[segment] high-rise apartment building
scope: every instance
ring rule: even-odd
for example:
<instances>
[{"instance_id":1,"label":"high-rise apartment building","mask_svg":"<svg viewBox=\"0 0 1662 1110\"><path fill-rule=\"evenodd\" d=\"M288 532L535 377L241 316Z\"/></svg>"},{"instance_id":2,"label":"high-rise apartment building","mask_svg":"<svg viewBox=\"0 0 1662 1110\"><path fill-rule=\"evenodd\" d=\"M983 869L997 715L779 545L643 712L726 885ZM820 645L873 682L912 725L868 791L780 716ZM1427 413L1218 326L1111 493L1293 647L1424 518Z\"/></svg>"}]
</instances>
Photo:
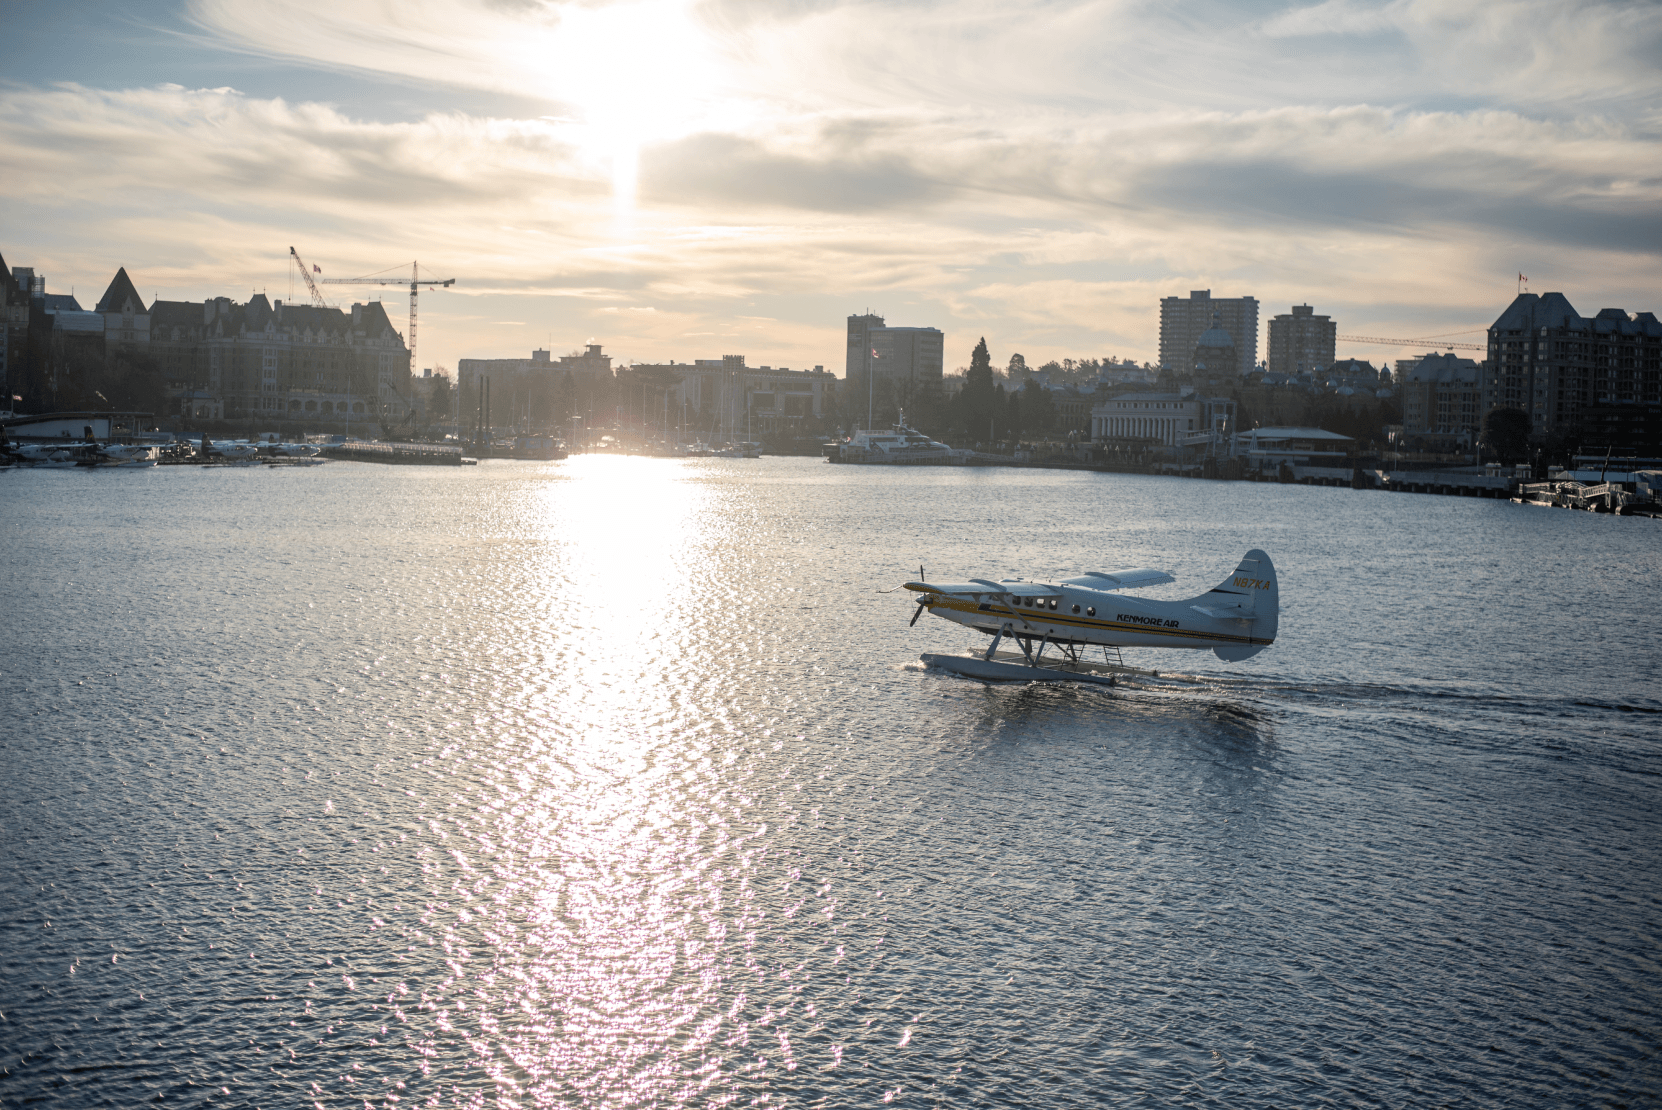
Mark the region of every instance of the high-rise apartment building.
<instances>
[{"instance_id":1,"label":"high-rise apartment building","mask_svg":"<svg viewBox=\"0 0 1662 1110\"><path fill-rule=\"evenodd\" d=\"M1483 396L1483 411L1499 407L1521 408L1530 416L1534 434L1570 433L1591 425L1618 423L1624 407L1662 405L1662 324L1651 311L1631 315L1622 309L1605 308L1592 318L1582 318L1560 292L1520 294L1488 330L1488 351Z\"/></svg>"},{"instance_id":2,"label":"high-rise apartment building","mask_svg":"<svg viewBox=\"0 0 1662 1110\"><path fill-rule=\"evenodd\" d=\"M874 349L872 331L884 328L885 322L883 317L870 313L861 315L852 315L847 318L847 342L845 372L845 379L851 381L862 378L865 373Z\"/></svg>"},{"instance_id":3,"label":"high-rise apartment building","mask_svg":"<svg viewBox=\"0 0 1662 1110\"><path fill-rule=\"evenodd\" d=\"M1193 374L1195 369L1195 349L1203 333L1216 324L1233 339L1240 374L1245 375L1257 365L1259 304L1254 297L1214 298L1209 290L1193 290L1188 298L1170 297L1161 299L1160 363L1180 375Z\"/></svg>"},{"instance_id":4,"label":"high-rise apartment building","mask_svg":"<svg viewBox=\"0 0 1662 1110\"><path fill-rule=\"evenodd\" d=\"M871 334L875 350L872 363L874 373L886 376L896 383L919 387L939 387L942 381L944 356L944 334L934 327L889 327L874 330Z\"/></svg>"},{"instance_id":5,"label":"high-rise apartment building","mask_svg":"<svg viewBox=\"0 0 1662 1110\"><path fill-rule=\"evenodd\" d=\"M883 318L874 314L847 317L847 347L845 376L848 381L863 381L868 370L879 380L886 378L898 386L917 387L939 387L942 381L944 362L944 333L933 327L887 327Z\"/></svg>"},{"instance_id":6,"label":"high-rise apartment building","mask_svg":"<svg viewBox=\"0 0 1662 1110\"><path fill-rule=\"evenodd\" d=\"M1293 376L1325 370L1334 363L1337 325L1328 316L1315 314L1311 305L1293 305L1290 313L1277 315L1268 323L1268 372Z\"/></svg>"}]
</instances>

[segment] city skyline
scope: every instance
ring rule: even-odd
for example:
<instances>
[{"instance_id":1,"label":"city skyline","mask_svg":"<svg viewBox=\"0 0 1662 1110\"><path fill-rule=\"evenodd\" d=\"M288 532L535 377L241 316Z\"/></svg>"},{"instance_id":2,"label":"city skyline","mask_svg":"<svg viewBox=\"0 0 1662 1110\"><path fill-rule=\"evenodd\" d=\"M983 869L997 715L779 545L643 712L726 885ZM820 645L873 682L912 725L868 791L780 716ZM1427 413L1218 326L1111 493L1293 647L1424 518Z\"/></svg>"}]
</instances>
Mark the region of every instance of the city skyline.
<instances>
[{"instance_id":1,"label":"city skyline","mask_svg":"<svg viewBox=\"0 0 1662 1110\"><path fill-rule=\"evenodd\" d=\"M332 278L420 263L458 286L422 298L422 366L600 341L622 361L659 362L691 350L752 350L776 365L835 367L847 315L866 310L945 331L949 374L982 334L1003 358L1123 357L1157 361L1160 299L1203 287L1275 306L1317 302L1342 333L1412 337L1471 328L1473 342L1514 295L1517 272L1595 312L1650 307L1662 237L1662 157L1653 107L1662 16L1654 6L1421 3L1144 7L1116 4L803 5L769 10L742 3L297 5L273 9L200 2L27 6L8 13L0 139L6 254L88 305L123 266L147 300L306 299L286 252L291 244ZM1421 351L1340 342L1335 356L1389 361ZM404 299L393 287L383 299L401 331Z\"/></svg>"}]
</instances>

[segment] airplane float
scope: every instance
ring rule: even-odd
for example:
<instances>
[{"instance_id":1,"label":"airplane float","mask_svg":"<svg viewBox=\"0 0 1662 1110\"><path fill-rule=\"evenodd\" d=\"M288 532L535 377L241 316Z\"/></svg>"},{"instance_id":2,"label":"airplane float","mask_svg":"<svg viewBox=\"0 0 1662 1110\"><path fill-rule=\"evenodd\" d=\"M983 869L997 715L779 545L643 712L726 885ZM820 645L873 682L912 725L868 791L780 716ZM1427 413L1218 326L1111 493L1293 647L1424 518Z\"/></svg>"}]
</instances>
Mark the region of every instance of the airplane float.
<instances>
[{"instance_id":1,"label":"airplane float","mask_svg":"<svg viewBox=\"0 0 1662 1110\"><path fill-rule=\"evenodd\" d=\"M1146 568L1088 573L1052 584L1018 578L945 583L920 580L903 583L903 589L920 594L911 624L925 611L989 635L993 641L982 656L923 654L921 662L972 677L1012 681L1072 681L1114 684L1116 674L1158 675L1108 660L1108 651L1131 647L1209 649L1226 662L1244 661L1275 642L1279 614L1277 574L1267 553L1256 549L1248 551L1232 575L1202 596L1163 602L1120 592L1177 581L1170 573ZM1104 663L1085 660L1085 649L1102 646ZM1006 639L1020 647L1019 653L997 650ZM1049 661L1043 656L1052 647L1057 652Z\"/></svg>"}]
</instances>

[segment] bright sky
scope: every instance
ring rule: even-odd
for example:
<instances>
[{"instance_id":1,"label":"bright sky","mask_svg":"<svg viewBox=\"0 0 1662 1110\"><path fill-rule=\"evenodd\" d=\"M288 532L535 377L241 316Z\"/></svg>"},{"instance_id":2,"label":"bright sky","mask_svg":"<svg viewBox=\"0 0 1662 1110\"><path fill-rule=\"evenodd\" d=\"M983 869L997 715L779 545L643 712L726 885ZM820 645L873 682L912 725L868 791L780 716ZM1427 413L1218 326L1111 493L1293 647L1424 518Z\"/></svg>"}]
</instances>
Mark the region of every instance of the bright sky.
<instances>
[{"instance_id":1,"label":"bright sky","mask_svg":"<svg viewBox=\"0 0 1662 1110\"><path fill-rule=\"evenodd\" d=\"M1605 306L1662 312L1662 4L1589 0L1328 0L1315 4L1084 0L623 0L323 0L54 3L0 5L0 252L90 305L122 265L147 297L291 296L290 245L332 277L410 265L458 285L422 296L419 360L423 366L598 342L625 361L747 356L751 363L842 370L845 316L871 308L894 325L941 327L950 369L985 335L995 358L1158 357L1158 298L1200 289L1259 298L1263 320L1303 302L1337 319L1342 334L1418 337L1487 326L1514 297L1518 271L1590 315ZM1415 352L1341 342L1339 353L1377 361ZM396 286L381 294L400 326L407 298ZM337 303L375 294L343 288Z\"/></svg>"}]
</instances>

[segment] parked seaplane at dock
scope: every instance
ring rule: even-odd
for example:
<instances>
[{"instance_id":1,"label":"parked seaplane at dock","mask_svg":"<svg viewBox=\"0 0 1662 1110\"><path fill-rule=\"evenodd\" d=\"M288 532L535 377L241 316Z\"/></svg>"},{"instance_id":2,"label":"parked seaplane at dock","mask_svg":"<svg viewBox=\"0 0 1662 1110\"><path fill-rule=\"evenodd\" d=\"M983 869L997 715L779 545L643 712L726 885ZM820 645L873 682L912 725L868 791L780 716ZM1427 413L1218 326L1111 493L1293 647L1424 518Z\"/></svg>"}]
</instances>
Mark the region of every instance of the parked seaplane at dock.
<instances>
[{"instance_id":1,"label":"parked seaplane at dock","mask_svg":"<svg viewBox=\"0 0 1662 1110\"><path fill-rule=\"evenodd\" d=\"M1254 548L1222 583L1197 597L1171 601L1151 599L1124 592L1177 581L1169 572L1145 568L1088 573L1053 584L1019 578L928 583L923 576L902 586L920 595L911 624L925 611L993 637L986 653L976 656L924 654L921 662L975 678L1011 681L1070 681L1114 684L1116 674L1158 677L1158 672L1127 667L1118 649L1142 647L1209 650L1226 663L1244 661L1275 642L1279 610L1277 576L1268 554ZM1104 662L1086 660L1086 649L1102 647ZM1013 642L1020 651L998 651L1005 640Z\"/></svg>"}]
</instances>

